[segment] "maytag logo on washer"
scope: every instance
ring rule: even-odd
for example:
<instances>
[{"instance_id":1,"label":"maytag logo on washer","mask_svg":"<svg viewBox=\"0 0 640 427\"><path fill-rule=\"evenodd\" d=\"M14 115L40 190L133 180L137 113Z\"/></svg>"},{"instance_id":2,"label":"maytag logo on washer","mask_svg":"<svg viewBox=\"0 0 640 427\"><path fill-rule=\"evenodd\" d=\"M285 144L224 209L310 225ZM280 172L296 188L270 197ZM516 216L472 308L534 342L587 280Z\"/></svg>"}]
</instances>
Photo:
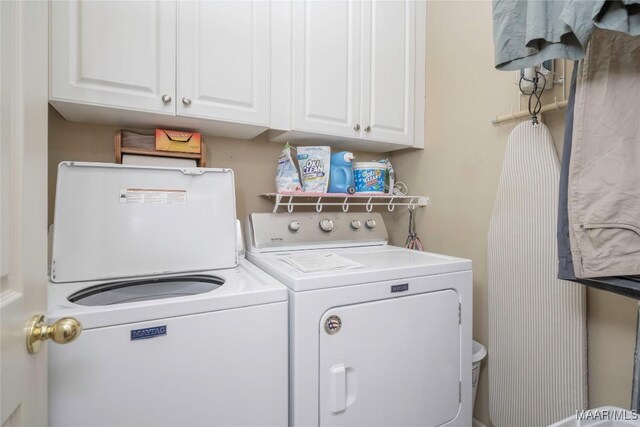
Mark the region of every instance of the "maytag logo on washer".
<instances>
[{"instance_id":1,"label":"maytag logo on washer","mask_svg":"<svg viewBox=\"0 0 640 427\"><path fill-rule=\"evenodd\" d=\"M404 292L409 290L409 287L408 282L407 284L393 285L391 287L391 293Z\"/></svg>"},{"instance_id":2,"label":"maytag logo on washer","mask_svg":"<svg viewBox=\"0 0 640 427\"><path fill-rule=\"evenodd\" d=\"M340 330L342 326L342 322L340 318L336 315L330 315L325 321L324 328L327 334L331 335L335 334L340 331Z\"/></svg>"},{"instance_id":3,"label":"maytag logo on washer","mask_svg":"<svg viewBox=\"0 0 640 427\"><path fill-rule=\"evenodd\" d=\"M152 327L148 328L131 330L131 341L145 339L153 338L166 335L167 333L167 328L166 324L161 326Z\"/></svg>"}]
</instances>

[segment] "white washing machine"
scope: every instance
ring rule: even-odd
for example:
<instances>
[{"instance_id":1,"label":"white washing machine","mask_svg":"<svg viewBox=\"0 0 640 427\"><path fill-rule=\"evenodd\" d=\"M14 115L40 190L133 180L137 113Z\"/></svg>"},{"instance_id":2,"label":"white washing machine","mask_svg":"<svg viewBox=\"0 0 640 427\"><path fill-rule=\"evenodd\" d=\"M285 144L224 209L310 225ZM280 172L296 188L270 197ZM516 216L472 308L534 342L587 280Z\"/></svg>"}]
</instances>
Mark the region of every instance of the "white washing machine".
<instances>
[{"instance_id":1,"label":"white washing machine","mask_svg":"<svg viewBox=\"0 0 640 427\"><path fill-rule=\"evenodd\" d=\"M471 261L437 254L414 251L387 245L387 234L381 215L368 213L340 213L262 214L249 215L247 227L247 259L289 287L290 327L290 426L470 426L472 421L471 357L472 353L472 280Z\"/></svg>"},{"instance_id":2,"label":"white washing machine","mask_svg":"<svg viewBox=\"0 0 640 427\"><path fill-rule=\"evenodd\" d=\"M283 426L287 424L288 369L287 288L243 259L238 260L236 245L234 178L230 169L170 168L65 162L59 165L56 199L48 315L52 322L63 317L75 317L84 327L79 339L67 345L49 345L49 426Z\"/></svg>"}]
</instances>

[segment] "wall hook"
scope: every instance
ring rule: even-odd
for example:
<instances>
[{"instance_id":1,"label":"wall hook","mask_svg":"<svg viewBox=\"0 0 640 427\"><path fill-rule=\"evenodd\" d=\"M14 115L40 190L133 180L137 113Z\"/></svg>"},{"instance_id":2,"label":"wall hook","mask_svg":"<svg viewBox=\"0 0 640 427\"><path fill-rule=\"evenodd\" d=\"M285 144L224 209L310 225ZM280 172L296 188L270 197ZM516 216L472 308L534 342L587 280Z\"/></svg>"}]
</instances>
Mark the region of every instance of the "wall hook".
<instances>
[{"instance_id":1,"label":"wall hook","mask_svg":"<svg viewBox=\"0 0 640 427\"><path fill-rule=\"evenodd\" d=\"M342 205L342 209L344 213L348 212L349 209L348 198L345 198Z\"/></svg>"},{"instance_id":2,"label":"wall hook","mask_svg":"<svg viewBox=\"0 0 640 427\"><path fill-rule=\"evenodd\" d=\"M389 212L393 212L395 208L395 204L393 204L394 197L392 197L389 202L387 208Z\"/></svg>"}]
</instances>

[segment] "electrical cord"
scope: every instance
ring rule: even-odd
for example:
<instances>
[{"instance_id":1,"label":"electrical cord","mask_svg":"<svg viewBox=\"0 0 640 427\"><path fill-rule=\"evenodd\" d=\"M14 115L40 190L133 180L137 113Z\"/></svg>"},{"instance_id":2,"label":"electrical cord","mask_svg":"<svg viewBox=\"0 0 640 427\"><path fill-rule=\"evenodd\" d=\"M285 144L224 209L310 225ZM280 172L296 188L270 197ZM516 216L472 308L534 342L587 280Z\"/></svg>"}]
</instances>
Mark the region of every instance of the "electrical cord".
<instances>
[{"instance_id":1,"label":"electrical cord","mask_svg":"<svg viewBox=\"0 0 640 427\"><path fill-rule=\"evenodd\" d=\"M408 188L406 184L400 181L399 181L395 183L392 194L400 197L404 196L408 194Z\"/></svg>"}]
</instances>

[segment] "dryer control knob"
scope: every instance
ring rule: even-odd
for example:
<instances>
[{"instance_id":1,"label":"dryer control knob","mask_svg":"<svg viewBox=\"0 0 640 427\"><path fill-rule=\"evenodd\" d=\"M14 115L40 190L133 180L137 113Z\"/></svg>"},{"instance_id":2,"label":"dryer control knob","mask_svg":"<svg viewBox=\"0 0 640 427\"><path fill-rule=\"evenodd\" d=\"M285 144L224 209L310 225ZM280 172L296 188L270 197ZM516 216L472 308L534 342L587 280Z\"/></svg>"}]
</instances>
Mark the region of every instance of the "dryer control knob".
<instances>
[{"instance_id":1,"label":"dryer control knob","mask_svg":"<svg viewBox=\"0 0 640 427\"><path fill-rule=\"evenodd\" d=\"M360 220L359 220L356 219L351 221L351 225L352 229L357 230L361 228L362 224Z\"/></svg>"},{"instance_id":2,"label":"dryer control knob","mask_svg":"<svg viewBox=\"0 0 640 427\"><path fill-rule=\"evenodd\" d=\"M332 221L332 220L325 218L320 221L319 225L322 230L326 232L329 232L333 230L334 225Z\"/></svg>"},{"instance_id":3,"label":"dryer control knob","mask_svg":"<svg viewBox=\"0 0 640 427\"><path fill-rule=\"evenodd\" d=\"M300 222L297 220L293 220L289 223L288 228L293 232L297 232L300 228Z\"/></svg>"},{"instance_id":4,"label":"dryer control knob","mask_svg":"<svg viewBox=\"0 0 640 427\"><path fill-rule=\"evenodd\" d=\"M371 219L367 219L365 223L366 227L370 229L373 229L376 225L376 224L375 220Z\"/></svg>"}]
</instances>

